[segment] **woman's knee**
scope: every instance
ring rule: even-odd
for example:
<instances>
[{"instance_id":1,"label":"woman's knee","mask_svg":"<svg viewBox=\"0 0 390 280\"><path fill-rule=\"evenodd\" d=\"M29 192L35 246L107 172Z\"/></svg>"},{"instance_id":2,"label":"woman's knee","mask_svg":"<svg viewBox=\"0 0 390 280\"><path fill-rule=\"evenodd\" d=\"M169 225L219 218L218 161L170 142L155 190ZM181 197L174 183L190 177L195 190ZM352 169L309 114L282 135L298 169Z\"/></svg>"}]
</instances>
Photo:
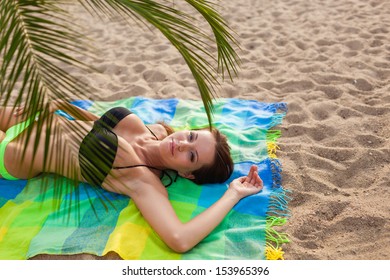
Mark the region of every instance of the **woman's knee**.
<instances>
[{"instance_id":1,"label":"woman's knee","mask_svg":"<svg viewBox=\"0 0 390 280\"><path fill-rule=\"evenodd\" d=\"M18 115L19 116L15 116L14 111L15 113L15 108L13 107L0 107L0 130L3 131L3 132L8 130L8 128L9 128L25 119L25 117Z\"/></svg>"},{"instance_id":2,"label":"woman's knee","mask_svg":"<svg viewBox=\"0 0 390 280\"><path fill-rule=\"evenodd\" d=\"M0 130L0 144L6 136L6 133L4 131Z\"/></svg>"}]
</instances>

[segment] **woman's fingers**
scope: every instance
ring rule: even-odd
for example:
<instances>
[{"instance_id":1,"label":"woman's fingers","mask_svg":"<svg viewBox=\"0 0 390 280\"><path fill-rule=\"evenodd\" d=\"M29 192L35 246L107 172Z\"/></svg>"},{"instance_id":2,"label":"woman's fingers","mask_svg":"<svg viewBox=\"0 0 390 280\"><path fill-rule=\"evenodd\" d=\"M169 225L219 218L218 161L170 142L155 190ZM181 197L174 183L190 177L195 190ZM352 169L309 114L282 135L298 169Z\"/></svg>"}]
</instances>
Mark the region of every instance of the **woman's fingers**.
<instances>
[{"instance_id":1,"label":"woman's fingers","mask_svg":"<svg viewBox=\"0 0 390 280\"><path fill-rule=\"evenodd\" d=\"M243 182L242 180L242 183L246 183L251 185L255 185L259 178L258 173L258 169L256 165L252 165L249 171L247 176L241 178L245 178Z\"/></svg>"},{"instance_id":2,"label":"woman's fingers","mask_svg":"<svg viewBox=\"0 0 390 280\"><path fill-rule=\"evenodd\" d=\"M249 171L247 176L244 176L237 178L238 182L240 182L243 187L248 188L256 188L257 190L261 190L263 187L263 182L260 177L258 173L258 168L256 165L252 165Z\"/></svg>"},{"instance_id":3,"label":"woman's fingers","mask_svg":"<svg viewBox=\"0 0 390 280\"><path fill-rule=\"evenodd\" d=\"M250 183L250 182L252 179L253 174L254 170L252 165L249 171L247 176L246 177L246 182L249 183Z\"/></svg>"},{"instance_id":4,"label":"woman's fingers","mask_svg":"<svg viewBox=\"0 0 390 280\"><path fill-rule=\"evenodd\" d=\"M247 177L247 181L250 185L254 174L253 166L252 165L248 173Z\"/></svg>"},{"instance_id":5,"label":"woman's fingers","mask_svg":"<svg viewBox=\"0 0 390 280\"><path fill-rule=\"evenodd\" d=\"M258 177L258 170L257 166L253 165L252 164L250 171L250 179L249 183L253 185L255 185Z\"/></svg>"},{"instance_id":6,"label":"woman's fingers","mask_svg":"<svg viewBox=\"0 0 390 280\"><path fill-rule=\"evenodd\" d=\"M249 184L258 188L262 189L263 185L263 182L258 173L258 167L254 165L252 165L247 177L246 181L245 182Z\"/></svg>"}]
</instances>

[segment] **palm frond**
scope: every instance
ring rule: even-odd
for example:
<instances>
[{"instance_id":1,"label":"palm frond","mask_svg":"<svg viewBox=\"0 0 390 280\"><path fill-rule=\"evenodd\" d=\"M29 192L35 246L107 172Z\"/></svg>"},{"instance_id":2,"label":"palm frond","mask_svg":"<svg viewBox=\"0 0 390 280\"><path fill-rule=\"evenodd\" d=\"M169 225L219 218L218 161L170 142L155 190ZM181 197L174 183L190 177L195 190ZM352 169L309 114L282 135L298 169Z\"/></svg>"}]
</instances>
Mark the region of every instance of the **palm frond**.
<instances>
[{"instance_id":1,"label":"palm frond","mask_svg":"<svg viewBox=\"0 0 390 280\"><path fill-rule=\"evenodd\" d=\"M68 99L71 95L81 99L93 95L88 86L65 70L66 66L88 72L92 67L75 59L76 54L85 57L90 55L91 46L89 46L81 26L77 26L63 5L77 2L92 13L102 17L120 17L128 22L143 24L149 28L159 30L180 53L188 66L198 86L203 101L210 126L212 122L213 100L216 96L220 76L227 72L231 80L236 73L239 59L234 49L238 44L222 17L216 11L210 2L202 0L184 0L199 13L201 20L205 20L211 28L212 35L198 27L198 18L177 9L164 0L110 0L0 0L0 98L3 106L17 106L22 103L28 104L26 112L28 117L35 116L37 112L41 112L41 117L37 123L37 132L38 138L47 123L49 101L55 99ZM25 142L29 142L32 126L27 129ZM50 162L49 154L45 159L44 166ZM36 150L40 140L36 138L34 144ZM49 145L50 139L46 137L45 144ZM98 194L104 206L104 198ZM212 52L216 45L217 54ZM50 133L51 127L49 126L46 135Z\"/></svg>"},{"instance_id":2,"label":"palm frond","mask_svg":"<svg viewBox=\"0 0 390 280\"><path fill-rule=\"evenodd\" d=\"M0 5L0 95L2 106L11 106L15 107L26 103L26 114L27 118L35 117L37 113L42 112L37 124L37 139L30 139L33 127L29 126L24 140L26 144L31 140L34 144L34 154L37 149L39 141L44 141L48 151L49 142L48 138L40 140L39 136L44 128L52 131L50 119L46 120L50 100L60 98L64 99L71 95L82 97L82 93L90 93L89 87L62 69L66 65L86 70L91 68L75 59L73 55L83 53L85 56L87 43L80 40L83 36L79 31L79 27L71 23L68 13L59 6L63 1L47 0L43 1L19 0L1 0ZM49 164L49 159L45 157L44 167Z\"/></svg>"},{"instance_id":3,"label":"palm frond","mask_svg":"<svg viewBox=\"0 0 390 280\"><path fill-rule=\"evenodd\" d=\"M64 98L73 94L79 95L90 92L86 85L62 69L65 64L85 69L91 68L81 62L74 59L74 55L80 53L86 54L85 42L79 40L84 36L76 30L77 26L70 24L68 13L58 6L64 1L14 1L6 0L1 2L0 7L1 18L0 51L2 63L0 69L1 80L0 87L1 99L4 106L9 104L12 96L16 101L11 105L16 106L23 101L28 105L27 115L32 116L43 109L44 100L49 101L53 99ZM18 82L22 84L16 88ZM14 93L17 88L18 92Z\"/></svg>"},{"instance_id":4,"label":"palm frond","mask_svg":"<svg viewBox=\"0 0 390 280\"><path fill-rule=\"evenodd\" d=\"M235 38L231 33L232 32L223 18L218 13L213 6L214 4L208 1L202 0L186 0L189 4L193 6L205 19L209 23L215 37L215 41L217 45L218 53L218 69L224 79L225 70L228 73L231 80L239 73L237 68L240 63L239 57L233 46L239 47L238 41Z\"/></svg>"},{"instance_id":5,"label":"palm frond","mask_svg":"<svg viewBox=\"0 0 390 280\"><path fill-rule=\"evenodd\" d=\"M55 62L61 62L68 65L75 65L87 68L88 66L74 59L70 54L85 53L84 45L80 41L83 35L71 26L68 21L69 15L57 5L64 1L12 1L6 0L1 2L0 11L3 16L0 23L1 31L0 51L2 60L1 71L1 97L6 101L2 104L7 105L17 82L23 76L26 81L24 85L37 83L39 87L37 92L30 91L37 87L20 87L24 90L31 89L26 92L19 92L17 99L19 102L23 99L32 104L37 104L35 101L43 96L46 98L66 95L52 85L59 81L70 86L68 90L74 92L88 90L85 86L57 66ZM47 73L56 75L55 79ZM52 73L53 68L58 73Z\"/></svg>"},{"instance_id":6,"label":"palm frond","mask_svg":"<svg viewBox=\"0 0 390 280\"><path fill-rule=\"evenodd\" d=\"M238 45L221 16L215 11L210 2L199 0L184 0L189 4L196 9L209 24L214 35L214 40L205 32L197 27L197 20L192 16L172 7L165 1L165 5L153 0L89 0L85 1L79 0L91 13L105 14L109 16L115 13L125 19L129 17L139 19L151 25L163 34L181 54L189 68L196 82L211 126L213 107L212 99L216 97L216 88L220 84L218 78L220 73L223 77L226 71L231 79L237 74L237 66L239 63L239 59L234 47ZM217 60L212 52L215 43L217 47Z\"/></svg>"}]
</instances>

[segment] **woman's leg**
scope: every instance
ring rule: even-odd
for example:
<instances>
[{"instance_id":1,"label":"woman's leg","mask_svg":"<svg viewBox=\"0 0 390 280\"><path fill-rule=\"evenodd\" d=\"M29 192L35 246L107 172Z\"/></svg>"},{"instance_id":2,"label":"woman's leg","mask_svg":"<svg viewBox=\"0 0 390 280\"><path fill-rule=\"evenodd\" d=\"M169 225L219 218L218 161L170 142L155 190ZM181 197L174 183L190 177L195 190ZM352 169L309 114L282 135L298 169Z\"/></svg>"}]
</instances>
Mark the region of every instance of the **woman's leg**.
<instances>
[{"instance_id":1,"label":"woman's leg","mask_svg":"<svg viewBox=\"0 0 390 280\"><path fill-rule=\"evenodd\" d=\"M1 143L5 137L6 136L5 131L4 133L1 129L0 132L0 145ZM0 173L0 178L3 178L1 175ZM0 159L0 160L4 160L5 159Z\"/></svg>"},{"instance_id":2,"label":"woman's leg","mask_svg":"<svg viewBox=\"0 0 390 280\"><path fill-rule=\"evenodd\" d=\"M4 139L6 135L4 131L0 130L0 143L1 143L3 139Z\"/></svg>"},{"instance_id":3,"label":"woman's leg","mask_svg":"<svg viewBox=\"0 0 390 280\"><path fill-rule=\"evenodd\" d=\"M0 178L4 178L10 180L16 180L17 178L11 175L7 170L5 166L5 160L6 162L5 155L5 151L6 147L9 142L6 137L7 137L6 133L0 130Z\"/></svg>"},{"instance_id":4,"label":"woman's leg","mask_svg":"<svg viewBox=\"0 0 390 280\"><path fill-rule=\"evenodd\" d=\"M33 141L37 135L35 132L30 135L32 139L27 144L25 137L19 138L17 137L25 131L25 129L33 124L35 118L26 118L26 116L22 114L14 114L16 108L10 107L0 107L0 175L1 177L9 180L15 180L18 178L25 178L31 172L28 170L33 170L35 161L31 154L31 150L37 145Z\"/></svg>"},{"instance_id":5,"label":"woman's leg","mask_svg":"<svg viewBox=\"0 0 390 280\"><path fill-rule=\"evenodd\" d=\"M5 132L11 127L18 123L23 121L26 120L26 116L25 115L19 116L21 115L15 116L14 114L15 108L13 107L0 107L0 130L4 132Z\"/></svg>"}]
</instances>

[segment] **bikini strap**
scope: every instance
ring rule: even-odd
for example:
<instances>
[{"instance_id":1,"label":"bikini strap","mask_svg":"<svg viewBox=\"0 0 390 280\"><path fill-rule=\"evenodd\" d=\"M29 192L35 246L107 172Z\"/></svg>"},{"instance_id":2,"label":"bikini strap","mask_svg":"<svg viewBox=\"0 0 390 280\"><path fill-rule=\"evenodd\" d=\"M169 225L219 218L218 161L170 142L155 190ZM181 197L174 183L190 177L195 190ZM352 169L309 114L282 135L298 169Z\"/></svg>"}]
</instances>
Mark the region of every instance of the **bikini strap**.
<instances>
[{"instance_id":1,"label":"bikini strap","mask_svg":"<svg viewBox=\"0 0 390 280\"><path fill-rule=\"evenodd\" d=\"M146 127L156 139L156 140L160 140L158 138L152 130L146 125L145 124Z\"/></svg>"}]
</instances>

